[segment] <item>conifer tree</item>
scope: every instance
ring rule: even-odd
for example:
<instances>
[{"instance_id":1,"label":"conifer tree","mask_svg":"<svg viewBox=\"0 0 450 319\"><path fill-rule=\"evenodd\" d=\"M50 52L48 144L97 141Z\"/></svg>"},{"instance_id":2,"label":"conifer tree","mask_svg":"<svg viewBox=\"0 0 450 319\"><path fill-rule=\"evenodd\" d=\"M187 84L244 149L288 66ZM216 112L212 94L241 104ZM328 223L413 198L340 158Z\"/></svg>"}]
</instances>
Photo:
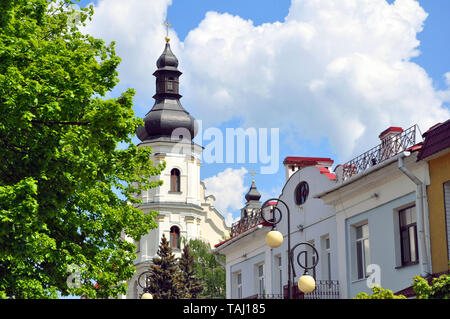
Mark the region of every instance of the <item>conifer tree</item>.
<instances>
[{"instance_id":1,"label":"conifer tree","mask_svg":"<svg viewBox=\"0 0 450 319\"><path fill-rule=\"evenodd\" d=\"M182 289L182 294L181 298L196 298L203 291L203 287L199 279L195 276L194 265L194 257L192 253L188 244L186 244L183 249L182 255L179 261L180 275L180 281Z\"/></svg>"},{"instance_id":2,"label":"conifer tree","mask_svg":"<svg viewBox=\"0 0 450 319\"><path fill-rule=\"evenodd\" d=\"M180 281L180 274L178 264L167 239L164 234L163 234L157 255L160 257L153 257L153 264L150 268L150 285L149 289L154 299L176 299L182 297L182 287Z\"/></svg>"}]
</instances>

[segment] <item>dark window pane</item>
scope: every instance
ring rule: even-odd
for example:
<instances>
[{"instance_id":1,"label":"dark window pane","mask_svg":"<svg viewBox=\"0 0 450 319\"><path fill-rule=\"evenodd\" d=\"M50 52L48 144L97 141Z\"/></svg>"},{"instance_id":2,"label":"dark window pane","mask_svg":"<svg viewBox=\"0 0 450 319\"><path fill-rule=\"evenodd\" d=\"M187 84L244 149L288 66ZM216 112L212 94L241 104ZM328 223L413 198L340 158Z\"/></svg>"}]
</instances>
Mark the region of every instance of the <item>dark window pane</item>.
<instances>
[{"instance_id":1,"label":"dark window pane","mask_svg":"<svg viewBox=\"0 0 450 319\"><path fill-rule=\"evenodd\" d=\"M360 241L359 240L356 244L357 262L357 278L359 279L364 278L363 263L362 242Z\"/></svg>"},{"instance_id":2,"label":"dark window pane","mask_svg":"<svg viewBox=\"0 0 450 319\"><path fill-rule=\"evenodd\" d=\"M400 226L404 226L407 225L406 218L406 210L403 210L399 211L400 222Z\"/></svg>"},{"instance_id":3,"label":"dark window pane","mask_svg":"<svg viewBox=\"0 0 450 319\"><path fill-rule=\"evenodd\" d=\"M327 254L327 264L328 278L326 279L331 280L331 255L329 251Z\"/></svg>"},{"instance_id":4,"label":"dark window pane","mask_svg":"<svg viewBox=\"0 0 450 319\"><path fill-rule=\"evenodd\" d=\"M410 254L409 239L409 233L408 229L406 229L401 231L401 237L402 257L402 262L403 264L408 263L410 262L410 258L411 258Z\"/></svg>"}]
</instances>

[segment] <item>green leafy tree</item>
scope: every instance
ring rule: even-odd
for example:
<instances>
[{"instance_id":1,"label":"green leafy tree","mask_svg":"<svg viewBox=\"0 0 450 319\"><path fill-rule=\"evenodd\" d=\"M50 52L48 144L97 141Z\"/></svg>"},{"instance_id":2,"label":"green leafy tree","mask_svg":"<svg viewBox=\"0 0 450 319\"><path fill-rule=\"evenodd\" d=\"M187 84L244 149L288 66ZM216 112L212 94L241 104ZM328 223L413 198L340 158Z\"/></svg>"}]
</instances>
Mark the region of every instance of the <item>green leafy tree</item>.
<instances>
[{"instance_id":1,"label":"green leafy tree","mask_svg":"<svg viewBox=\"0 0 450 319\"><path fill-rule=\"evenodd\" d=\"M144 122L136 117L132 109L134 92L131 88L117 98L104 99L105 94L118 84L116 68L120 62L112 43L108 46L103 41L81 33L78 29L93 15L93 7L77 10L70 6L72 1L30 0L1 0L0 6L0 167L0 298L54 298L60 295L85 295L89 298L115 296L126 292L125 281L132 277L135 270L133 263L135 246L124 239L124 235L137 240L157 224L153 220L156 212L146 214L131 205L140 202L133 198L143 190L161 185L150 181L151 176L159 175L164 165L154 166L149 157L151 149L135 147L130 138ZM67 280L71 264L77 267L81 285L73 285ZM125 146L118 150L118 143Z\"/></svg>"},{"instance_id":2,"label":"green leafy tree","mask_svg":"<svg viewBox=\"0 0 450 319\"><path fill-rule=\"evenodd\" d=\"M149 291L155 299L177 299L183 297L183 293L180 278L180 273L178 263L166 238L164 234L163 234L157 254L159 257L153 257L153 265L150 266L150 282Z\"/></svg>"},{"instance_id":3,"label":"green leafy tree","mask_svg":"<svg viewBox=\"0 0 450 319\"><path fill-rule=\"evenodd\" d=\"M194 257L192 253L188 244L185 244L183 248L182 256L179 260L181 290L183 290L182 297L187 299L192 298L197 298L199 294L203 291L203 286L200 281L196 276L194 269Z\"/></svg>"},{"instance_id":4,"label":"green leafy tree","mask_svg":"<svg viewBox=\"0 0 450 319\"><path fill-rule=\"evenodd\" d=\"M419 276L414 276L413 289L416 294L418 299L450 299L450 274L444 274L436 278L432 278L431 286L427 280Z\"/></svg>"},{"instance_id":5,"label":"green leafy tree","mask_svg":"<svg viewBox=\"0 0 450 319\"><path fill-rule=\"evenodd\" d=\"M200 240L189 240L189 246L192 252L194 258L194 262L193 266L196 276L200 281L203 287L203 291L198 295L207 298L225 298L226 289L225 278L225 267L220 264L216 259L216 255L212 251L210 245ZM221 262L225 264L225 256L219 255L218 257Z\"/></svg>"},{"instance_id":6,"label":"green leafy tree","mask_svg":"<svg viewBox=\"0 0 450 319\"><path fill-rule=\"evenodd\" d=\"M428 280L420 276L416 276L414 277L412 286L417 298L420 299L450 299L450 274L444 274L440 276L431 280L431 284ZM369 295L366 293L360 293L353 298L355 299L405 299L406 297L402 295L394 295L392 291L387 289L384 289L379 286L375 286L372 288L373 294Z\"/></svg>"},{"instance_id":7,"label":"green leafy tree","mask_svg":"<svg viewBox=\"0 0 450 319\"><path fill-rule=\"evenodd\" d=\"M373 293L374 294L370 295L364 292L362 293L357 294L353 299L406 299L406 297L402 295L394 295L394 294L391 290L382 288L382 287L374 285L371 289Z\"/></svg>"}]
</instances>

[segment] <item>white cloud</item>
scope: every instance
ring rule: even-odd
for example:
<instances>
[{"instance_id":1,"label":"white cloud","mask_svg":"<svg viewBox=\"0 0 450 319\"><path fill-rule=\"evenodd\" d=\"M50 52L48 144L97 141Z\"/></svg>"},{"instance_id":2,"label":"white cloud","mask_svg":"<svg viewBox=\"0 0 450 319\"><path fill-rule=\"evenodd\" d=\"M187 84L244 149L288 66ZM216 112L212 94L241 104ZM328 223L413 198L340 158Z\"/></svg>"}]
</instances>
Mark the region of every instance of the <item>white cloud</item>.
<instances>
[{"instance_id":1,"label":"white cloud","mask_svg":"<svg viewBox=\"0 0 450 319\"><path fill-rule=\"evenodd\" d=\"M117 89L121 92L126 88L131 87L137 91L136 99L146 102L138 113L145 114L153 104L153 96L155 89L155 79L152 75L156 68L156 61L164 49L164 38L167 30L163 24L166 19L167 7L172 4L172 0L153 0L149 1L135 0L99 0L94 9L93 19L83 31L94 36L102 39L108 44L112 41L116 41L116 54L123 59L118 69L120 81ZM177 37L173 30L170 30L169 35L173 39L172 44L173 49L176 53L181 51Z\"/></svg>"},{"instance_id":2,"label":"white cloud","mask_svg":"<svg viewBox=\"0 0 450 319\"><path fill-rule=\"evenodd\" d=\"M419 54L417 36L427 15L417 2L412 0L398 0L390 6L385 0L352 0L340 1L318 0L294 0L284 23L270 23L256 26L240 17L209 12L199 26L188 34L184 44L185 67L189 69L186 98L195 102L196 114L201 114L205 123L222 121L241 115L248 125L260 126L277 125L285 129L292 126L306 138L328 137L333 149L343 159L376 145L379 133L390 125L408 127L417 123L424 130L437 122L449 118L450 111L442 107L443 94L434 90L431 80L423 69L409 60ZM231 99L214 99L215 94L225 90ZM208 112L214 106L214 113Z\"/></svg>"},{"instance_id":3,"label":"white cloud","mask_svg":"<svg viewBox=\"0 0 450 319\"><path fill-rule=\"evenodd\" d=\"M215 204L216 209L226 218L227 225L230 226L233 221L233 213L240 210L244 205L244 198L245 194L248 190L248 186L244 185L244 178L248 171L243 166L239 169L228 168L218 174L205 179L204 181L206 188L206 196L213 194L216 199Z\"/></svg>"},{"instance_id":4,"label":"white cloud","mask_svg":"<svg viewBox=\"0 0 450 319\"><path fill-rule=\"evenodd\" d=\"M444 75L445 81L448 86L450 86L450 72L446 72Z\"/></svg>"},{"instance_id":5,"label":"white cloud","mask_svg":"<svg viewBox=\"0 0 450 319\"><path fill-rule=\"evenodd\" d=\"M289 13L284 22L267 23L255 27L252 21L225 13L208 12L197 28L191 30L182 44L172 30L172 49L179 59L182 73L181 84L182 104L206 126L223 122L237 117L244 119L245 125L259 127L280 127L282 131L293 127L302 137L318 140L326 136L341 161L368 149L378 143L377 135L390 125L408 127L417 123L423 131L435 123L444 121L450 117L450 111L443 107L443 102L449 100L450 90L439 91L432 87L432 81L425 70L410 60L420 53L417 35L422 29L427 14L415 0L396 0L392 5L383 0L292 0ZM154 90L153 72L156 60L163 49L164 29L163 25L170 0L139 1L99 0L94 20L87 31L106 40L117 40L117 53L123 60L120 69L121 85L134 87L138 93L135 100L139 105L141 114L150 109Z\"/></svg>"}]
</instances>

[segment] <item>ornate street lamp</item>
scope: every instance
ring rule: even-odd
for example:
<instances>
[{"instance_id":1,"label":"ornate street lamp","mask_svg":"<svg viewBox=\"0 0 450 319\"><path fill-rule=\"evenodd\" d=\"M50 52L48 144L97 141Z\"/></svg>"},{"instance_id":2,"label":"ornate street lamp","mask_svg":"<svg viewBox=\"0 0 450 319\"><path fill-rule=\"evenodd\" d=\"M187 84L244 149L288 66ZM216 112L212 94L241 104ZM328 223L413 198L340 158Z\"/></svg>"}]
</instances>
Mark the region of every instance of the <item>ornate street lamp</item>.
<instances>
[{"instance_id":1,"label":"ornate street lamp","mask_svg":"<svg viewBox=\"0 0 450 319\"><path fill-rule=\"evenodd\" d=\"M315 288L315 281L313 277L308 274L308 270L315 268L319 261L318 253L314 246L305 242L297 243L291 250L290 229L290 212L289 208L285 202L277 198L273 198L266 201L262 206L260 211L261 217L266 223L272 226L272 230L266 235L266 242L269 247L276 248L282 245L283 241L283 236L280 231L275 230L275 226L282 220L282 212L277 203L281 203L287 210L287 218L288 230L287 234L288 242L288 296L290 300L292 296L291 283L291 270L294 278L296 275L293 261L294 259L294 251L297 247L306 246L311 247L316 258L313 262L313 265L308 267L307 263L308 257L308 251L306 250L301 251L297 256L297 262L299 266L305 270L304 274L298 279L298 289L304 293L311 293ZM271 219L267 220L265 216L265 212L266 208L270 210ZM305 261L305 265L301 261L301 256L304 255ZM278 211L279 218L275 215Z\"/></svg>"},{"instance_id":2,"label":"ornate street lamp","mask_svg":"<svg viewBox=\"0 0 450 319\"><path fill-rule=\"evenodd\" d=\"M138 285L142 288L144 293L141 295L141 299L153 299L152 293L151 295L150 292L150 275L149 277L150 271L146 271L142 273L141 273L138 278ZM141 283L142 278L143 279L144 279L145 285L144 287Z\"/></svg>"}]
</instances>

